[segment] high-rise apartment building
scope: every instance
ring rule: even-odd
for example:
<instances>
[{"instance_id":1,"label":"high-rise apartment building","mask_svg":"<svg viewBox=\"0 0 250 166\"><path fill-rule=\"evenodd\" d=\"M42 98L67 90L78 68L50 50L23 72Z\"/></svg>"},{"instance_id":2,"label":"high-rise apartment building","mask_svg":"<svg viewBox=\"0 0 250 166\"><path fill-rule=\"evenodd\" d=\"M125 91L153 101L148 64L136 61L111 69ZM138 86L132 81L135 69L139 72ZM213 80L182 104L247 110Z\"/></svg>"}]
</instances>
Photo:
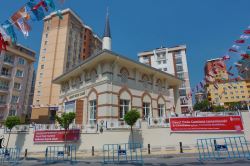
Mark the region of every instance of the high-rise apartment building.
<instances>
[{"instance_id":1,"label":"high-rise apartment building","mask_svg":"<svg viewBox=\"0 0 250 166\"><path fill-rule=\"evenodd\" d=\"M24 123L29 107L29 96L31 88L33 71L34 71L33 63L35 62L35 52L21 45L17 44L18 45L11 45L7 47L7 51L2 51L0 58L0 122L6 119L7 116L19 116Z\"/></svg>"},{"instance_id":2,"label":"high-rise apartment building","mask_svg":"<svg viewBox=\"0 0 250 166\"><path fill-rule=\"evenodd\" d=\"M42 35L39 63L38 64L37 73L34 96L32 114L31 121L42 123L48 123L52 121L56 110L58 109L60 89L59 85L52 84L52 80L65 72L70 70L82 61L89 57L94 53L102 49L102 41L93 32L90 27L86 26L83 22L71 9L66 9L62 11L63 19L59 19L55 12L45 17L44 22L44 27Z\"/></svg>"},{"instance_id":3,"label":"high-rise apartment building","mask_svg":"<svg viewBox=\"0 0 250 166\"><path fill-rule=\"evenodd\" d=\"M191 91L189 77L187 61L186 56L186 47L185 45L181 45L179 46L178 46L167 48L166 47L162 48L158 48L154 50L150 51L145 51L138 54L139 60L142 63L146 64L163 71L170 74L174 75L183 80L183 82L180 88L179 89L181 108L182 113L187 113L191 111L192 109L192 99L189 95Z\"/></svg>"}]
</instances>

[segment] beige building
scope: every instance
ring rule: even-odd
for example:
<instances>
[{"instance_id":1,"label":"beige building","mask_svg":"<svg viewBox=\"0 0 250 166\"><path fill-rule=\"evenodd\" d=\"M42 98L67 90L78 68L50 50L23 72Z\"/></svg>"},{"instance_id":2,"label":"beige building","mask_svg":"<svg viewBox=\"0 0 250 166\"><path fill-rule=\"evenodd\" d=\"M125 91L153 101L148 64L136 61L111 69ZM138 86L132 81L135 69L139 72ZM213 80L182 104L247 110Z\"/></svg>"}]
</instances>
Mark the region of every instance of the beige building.
<instances>
[{"instance_id":1,"label":"beige building","mask_svg":"<svg viewBox=\"0 0 250 166\"><path fill-rule=\"evenodd\" d=\"M18 45L11 45L7 47L7 51L2 51L0 58L0 123L8 116L17 116L21 117L21 120L24 121L28 111L29 107L29 97L31 88L33 71L34 71L33 63L35 62L35 52L21 45L17 44Z\"/></svg>"},{"instance_id":2,"label":"beige building","mask_svg":"<svg viewBox=\"0 0 250 166\"><path fill-rule=\"evenodd\" d=\"M179 94L179 87L182 81L174 76L158 70L147 65L142 64L107 50L103 50L77 66L71 70L56 78L53 82L57 84L61 85L60 104L59 112L76 112L76 124L87 124L91 125L98 124L102 121L105 123L122 123L125 113L131 109L138 109L143 120L147 120L150 118L161 118L165 119L175 112L176 113L181 113ZM174 88L174 97L175 107L174 109L170 103L170 98L169 89Z\"/></svg>"},{"instance_id":3,"label":"beige building","mask_svg":"<svg viewBox=\"0 0 250 166\"><path fill-rule=\"evenodd\" d=\"M64 73L75 67L80 62L87 58L96 52L101 49L102 45L101 41L92 31L90 27L86 26L83 22L74 12L69 9L62 10L63 19L61 21L58 17L55 12L45 17L44 22L44 28L42 36L40 55L37 72L34 96L32 114L31 119L36 122L43 123L48 123L53 120L53 116L55 115L55 111L58 109L60 89L59 85L52 84L52 80Z\"/></svg>"},{"instance_id":4,"label":"beige building","mask_svg":"<svg viewBox=\"0 0 250 166\"><path fill-rule=\"evenodd\" d=\"M191 91L190 84L189 76L187 59L186 54L186 45L181 45L177 46L168 48L164 47L154 49L156 50L149 51L145 51L138 53L139 61L142 63L146 64L162 71L173 75L183 80L183 81L179 89L181 106L182 113L187 113L191 111L192 111L192 98L190 94Z\"/></svg>"}]
</instances>

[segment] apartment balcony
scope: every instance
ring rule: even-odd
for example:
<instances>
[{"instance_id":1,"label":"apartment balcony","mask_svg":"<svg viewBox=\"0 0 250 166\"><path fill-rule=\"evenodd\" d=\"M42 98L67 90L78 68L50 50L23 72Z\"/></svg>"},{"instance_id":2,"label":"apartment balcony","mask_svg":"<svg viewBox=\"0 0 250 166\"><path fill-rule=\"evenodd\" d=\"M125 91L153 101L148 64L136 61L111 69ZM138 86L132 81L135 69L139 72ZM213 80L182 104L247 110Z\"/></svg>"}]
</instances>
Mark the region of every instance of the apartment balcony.
<instances>
[{"instance_id":1,"label":"apartment balcony","mask_svg":"<svg viewBox=\"0 0 250 166\"><path fill-rule=\"evenodd\" d=\"M124 121L106 121L106 122L105 126L107 130L123 129L130 129L130 126ZM133 127L133 128L140 129L141 127L141 122L139 119L134 126Z\"/></svg>"},{"instance_id":2,"label":"apartment balcony","mask_svg":"<svg viewBox=\"0 0 250 166\"><path fill-rule=\"evenodd\" d=\"M0 77L6 79L10 80L11 78L11 73L1 72L0 75Z\"/></svg>"},{"instance_id":3,"label":"apartment balcony","mask_svg":"<svg viewBox=\"0 0 250 166\"><path fill-rule=\"evenodd\" d=\"M0 86L0 94L3 93L1 94L5 94L9 92L9 87Z\"/></svg>"},{"instance_id":4,"label":"apartment balcony","mask_svg":"<svg viewBox=\"0 0 250 166\"><path fill-rule=\"evenodd\" d=\"M14 61L13 60L5 59L3 60L3 64L9 66L9 67L13 67L14 65Z\"/></svg>"}]
</instances>

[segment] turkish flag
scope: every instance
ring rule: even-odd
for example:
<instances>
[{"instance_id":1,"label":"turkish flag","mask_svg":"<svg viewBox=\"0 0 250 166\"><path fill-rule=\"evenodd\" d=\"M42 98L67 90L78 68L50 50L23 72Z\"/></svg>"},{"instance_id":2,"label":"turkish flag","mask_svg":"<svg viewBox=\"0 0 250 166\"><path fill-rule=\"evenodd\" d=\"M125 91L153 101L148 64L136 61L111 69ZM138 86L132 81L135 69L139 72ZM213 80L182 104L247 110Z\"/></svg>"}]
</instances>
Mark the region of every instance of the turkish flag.
<instances>
[{"instance_id":1,"label":"turkish flag","mask_svg":"<svg viewBox=\"0 0 250 166\"><path fill-rule=\"evenodd\" d=\"M246 34L250 34L250 30L245 30L244 33Z\"/></svg>"},{"instance_id":2,"label":"turkish flag","mask_svg":"<svg viewBox=\"0 0 250 166\"><path fill-rule=\"evenodd\" d=\"M241 39L240 40L236 40L235 43L237 43L241 44L245 43L245 40Z\"/></svg>"}]
</instances>

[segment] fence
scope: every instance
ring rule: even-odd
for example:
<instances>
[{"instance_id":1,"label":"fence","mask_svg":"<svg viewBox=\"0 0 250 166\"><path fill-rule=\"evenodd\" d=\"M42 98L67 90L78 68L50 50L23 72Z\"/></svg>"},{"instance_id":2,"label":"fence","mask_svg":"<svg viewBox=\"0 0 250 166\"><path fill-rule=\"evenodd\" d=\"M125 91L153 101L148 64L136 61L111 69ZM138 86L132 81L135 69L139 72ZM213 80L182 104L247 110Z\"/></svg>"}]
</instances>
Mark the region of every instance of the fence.
<instances>
[{"instance_id":1,"label":"fence","mask_svg":"<svg viewBox=\"0 0 250 166\"><path fill-rule=\"evenodd\" d=\"M169 127L169 118L165 117L156 118L150 117L148 119L148 127Z\"/></svg>"},{"instance_id":2,"label":"fence","mask_svg":"<svg viewBox=\"0 0 250 166\"><path fill-rule=\"evenodd\" d=\"M20 149L18 148L1 148L0 151L0 162L2 166L4 163L8 163L17 164L20 158Z\"/></svg>"},{"instance_id":3,"label":"fence","mask_svg":"<svg viewBox=\"0 0 250 166\"><path fill-rule=\"evenodd\" d=\"M250 155L249 146L244 136L239 136L237 137L229 137L215 138L197 139L197 146L199 154L199 159L200 161L205 160L210 160L229 159L234 159L245 158L250 159Z\"/></svg>"},{"instance_id":4,"label":"fence","mask_svg":"<svg viewBox=\"0 0 250 166\"><path fill-rule=\"evenodd\" d=\"M71 163L76 162L76 146L70 145L66 146L49 146L46 148L45 155L45 162L48 163L53 163L63 161L70 161Z\"/></svg>"},{"instance_id":5,"label":"fence","mask_svg":"<svg viewBox=\"0 0 250 166\"><path fill-rule=\"evenodd\" d=\"M107 144L103 145L103 164L111 164L128 163L138 163L143 165L142 152L142 147L140 143L124 143L122 144Z\"/></svg>"}]
</instances>

